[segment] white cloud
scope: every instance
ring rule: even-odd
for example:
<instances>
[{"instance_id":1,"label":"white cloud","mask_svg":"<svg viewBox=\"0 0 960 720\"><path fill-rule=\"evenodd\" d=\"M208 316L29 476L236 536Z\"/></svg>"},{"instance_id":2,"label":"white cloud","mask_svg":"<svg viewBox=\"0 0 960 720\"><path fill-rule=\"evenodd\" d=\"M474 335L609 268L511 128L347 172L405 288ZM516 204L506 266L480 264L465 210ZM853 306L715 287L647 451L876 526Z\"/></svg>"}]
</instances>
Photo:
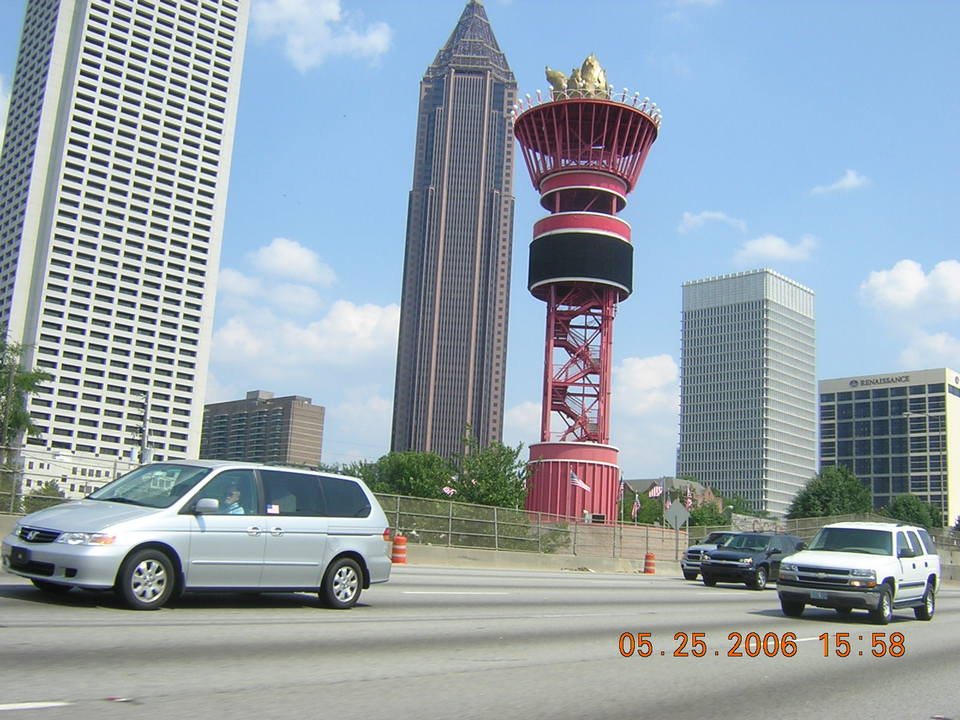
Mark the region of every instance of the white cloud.
<instances>
[{"instance_id":1,"label":"white cloud","mask_svg":"<svg viewBox=\"0 0 960 720\"><path fill-rule=\"evenodd\" d=\"M916 331L904 350L900 354L901 363L906 367L917 368L931 368L946 367L955 368L960 366L960 339L945 332L931 333Z\"/></svg>"},{"instance_id":2,"label":"white cloud","mask_svg":"<svg viewBox=\"0 0 960 720\"><path fill-rule=\"evenodd\" d=\"M260 373L282 376L285 368L342 367L379 361L384 357L389 358L392 367L395 352L399 320L399 305L357 305L347 300L337 300L320 320L303 325L277 314L267 307L228 318L214 333L213 358L217 364L248 366L256 362Z\"/></svg>"},{"instance_id":3,"label":"white cloud","mask_svg":"<svg viewBox=\"0 0 960 720\"><path fill-rule=\"evenodd\" d=\"M621 364L613 369L614 399L614 408L617 413L632 416L638 416L677 410L677 394L678 368L673 358L667 354L641 358L635 357L625 358Z\"/></svg>"},{"instance_id":4,"label":"white cloud","mask_svg":"<svg viewBox=\"0 0 960 720\"><path fill-rule=\"evenodd\" d=\"M248 259L258 270L270 275L325 286L333 285L337 277L332 268L321 260L315 252L295 241L281 237L276 237L269 244L248 255Z\"/></svg>"},{"instance_id":5,"label":"white cloud","mask_svg":"<svg viewBox=\"0 0 960 720\"><path fill-rule=\"evenodd\" d=\"M927 275L918 262L908 259L898 261L890 270L872 271L860 287L861 298L864 302L881 310L907 311L941 309L951 312L960 311L960 262L951 259L939 262Z\"/></svg>"},{"instance_id":6,"label":"white cloud","mask_svg":"<svg viewBox=\"0 0 960 720\"><path fill-rule=\"evenodd\" d=\"M849 191L865 185L869 183L869 179L856 171L855 170L847 169L842 177L831 185L813 187L811 194L821 194L842 191Z\"/></svg>"},{"instance_id":7,"label":"white cloud","mask_svg":"<svg viewBox=\"0 0 960 720\"><path fill-rule=\"evenodd\" d=\"M800 241L792 245L782 238L772 235L766 235L748 241L743 244L734 257L735 264L743 266L751 265L759 261L804 261L809 259L813 250L816 246L816 242L812 236L803 236Z\"/></svg>"},{"instance_id":8,"label":"white cloud","mask_svg":"<svg viewBox=\"0 0 960 720\"><path fill-rule=\"evenodd\" d=\"M731 217L722 212L716 211L704 211L696 214L688 212L684 212L679 226L678 227L678 232L683 233L699 228L708 222L719 222L727 224L746 233L746 223L742 220Z\"/></svg>"},{"instance_id":9,"label":"white cloud","mask_svg":"<svg viewBox=\"0 0 960 720\"><path fill-rule=\"evenodd\" d=\"M11 90L7 87L7 81L4 75L0 73L0 146L2 146L5 130L6 122L11 94Z\"/></svg>"},{"instance_id":10,"label":"white cloud","mask_svg":"<svg viewBox=\"0 0 960 720\"><path fill-rule=\"evenodd\" d=\"M362 28L363 21L358 15L346 12L342 9L340 0L257 0L252 9L252 24L256 33L266 39L277 37L282 38L286 56L301 73L321 64L332 56L346 56L376 60L390 48L391 30L384 22L372 22Z\"/></svg>"},{"instance_id":11,"label":"white cloud","mask_svg":"<svg viewBox=\"0 0 960 720\"><path fill-rule=\"evenodd\" d=\"M526 401L505 410L503 422L503 444L514 447L521 443L526 447L535 442L539 441L541 425L541 402Z\"/></svg>"},{"instance_id":12,"label":"white cloud","mask_svg":"<svg viewBox=\"0 0 960 720\"><path fill-rule=\"evenodd\" d=\"M678 367L671 355L626 358L614 371L613 409L611 442L620 449L620 463L628 479L669 475L675 473L679 401Z\"/></svg>"},{"instance_id":13,"label":"white cloud","mask_svg":"<svg viewBox=\"0 0 960 720\"><path fill-rule=\"evenodd\" d=\"M314 314L322 307L322 300L320 294L312 287L294 284L281 284L274 287L271 292L271 299L273 306L291 314Z\"/></svg>"},{"instance_id":14,"label":"white cloud","mask_svg":"<svg viewBox=\"0 0 960 720\"><path fill-rule=\"evenodd\" d=\"M360 386L352 389L345 400L329 406L324 398L313 398L314 404L325 405L324 436L321 460L326 464L344 464L361 460L375 460L389 452L392 420L392 400L381 396L379 386Z\"/></svg>"},{"instance_id":15,"label":"white cloud","mask_svg":"<svg viewBox=\"0 0 960 720\"><path fill-rule=\"evenodd\" d=\"M240 272L229 268L225 268L220 271L217 288L218 292L225 295L252 298L257 296L262 290L260 279L247 276Z\"/></svg>"}]
</instances>

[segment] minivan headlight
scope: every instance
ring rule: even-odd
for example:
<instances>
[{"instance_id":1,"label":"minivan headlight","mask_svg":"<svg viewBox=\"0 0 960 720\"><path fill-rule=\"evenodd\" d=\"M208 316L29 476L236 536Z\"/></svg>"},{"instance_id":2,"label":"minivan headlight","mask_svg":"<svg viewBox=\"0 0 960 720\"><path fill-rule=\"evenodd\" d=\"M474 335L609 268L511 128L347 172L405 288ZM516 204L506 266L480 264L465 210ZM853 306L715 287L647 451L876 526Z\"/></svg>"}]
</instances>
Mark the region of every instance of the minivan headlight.
<instances>
[{"instance_id":1,"label":"minivan headlight","mask_svg":"<svg viewBox=\"0 0 960 720\"><path fill-rule=\"evenodd\" d=\"M114 543L117 538L113 535L102 533L74 532L64 532L57 538L56 542L73 545L110 545Z\"/></svg>"}]
</instances>

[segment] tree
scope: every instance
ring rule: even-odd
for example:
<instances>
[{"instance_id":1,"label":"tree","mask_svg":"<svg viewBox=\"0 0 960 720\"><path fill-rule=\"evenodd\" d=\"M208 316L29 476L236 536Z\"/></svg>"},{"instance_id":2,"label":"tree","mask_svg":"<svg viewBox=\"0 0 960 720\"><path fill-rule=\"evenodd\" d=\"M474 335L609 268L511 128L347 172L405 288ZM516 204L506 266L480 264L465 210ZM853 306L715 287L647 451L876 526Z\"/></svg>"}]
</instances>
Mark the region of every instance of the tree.
<instances>
[{"instance_id":1,"label":"tree","mask_svg":"<svg viewBox=\"0 0 960 720\"><path fill-rule=\"evenodd\" d=\"M466 439L466 453L455 460L458 471L449 487L456 491L455 499L464 502L510 508L523 508L527 494L526 483L532 473L532 467L521 455L523 448L522 443L514 448L496 442L481 450L476 438L470 437Z\"/></svg>"},{"instance_id":2,"label":"tree","mask_svg":"<svg viewBox=\"0 0 960 720\"><path fill-rule=\"evenodd\" d=\"M891 501L890 505L882 510L882 514L901 521L916 525L921 525L927 527L943 527L942 519L940 510L935 506L922 500L916 496L909 494L897 496Z\"/></svg>"},{"instance_id":3,"label":"tree","mask_svg":"<svg viewBox=\"0 0 960 720\"><path fill-rule=\"evenodd\" d=\"M690 510L690 517L689 524L692 526L724 526L730 523L729 514L718 510L714 504L710 503L706 503Z\"/></svg>"},{"instance_id":4,"label":"tree","mask_svg":"<svg viewBox=\"0 0 960 720\"><path fill-rule=\"evenodd\" d=\"M26 398L51 377L47 372L36 370L25 370L22 366L23 346L6 341L4 332L0 338L0 430L0 457L2 461L2 477L0 481L0 499L3 503L0 509L18 511L16 498L19 493L19 484L13 461L20 434L39 435L39 429L34 425L27 409Z\"/></svg>"},{"instance_id":5,"label":"tree","mask_svg":"<svg viewBox=\"0 0 960 720\"><path fill-rule=\"evenodd\" d=\"M25 513L31 513L60 503L65 498L65 494L61 490L55 480L48 480L23 498L23 508Z\"/></svg>"},{"instance_id":6,"label":"tree","mask_svg":"<svg viewBox=\"0 0 960 720\"><path fill-rule=\"evenodd\" d=\"M364 479L374 492L387 493L426 498L446 498L442 488L450 485L453 469L449 462L435 453L408 452L388 453L371 466L358 468L359 472L354 473Z\"/></svg>"},{"instance_id":7,"label":"tree","mask_svg":"<svg viewBox=\"0 0 960 720\"><path fill-rule=\"evenodd\" d=\"M793 519L799 518L862 513L868 513L872 509L870 491L844 466L830 466L825 468L807 484L794 499L788 511L787 517Z\"/></svg>"}]
</instances>

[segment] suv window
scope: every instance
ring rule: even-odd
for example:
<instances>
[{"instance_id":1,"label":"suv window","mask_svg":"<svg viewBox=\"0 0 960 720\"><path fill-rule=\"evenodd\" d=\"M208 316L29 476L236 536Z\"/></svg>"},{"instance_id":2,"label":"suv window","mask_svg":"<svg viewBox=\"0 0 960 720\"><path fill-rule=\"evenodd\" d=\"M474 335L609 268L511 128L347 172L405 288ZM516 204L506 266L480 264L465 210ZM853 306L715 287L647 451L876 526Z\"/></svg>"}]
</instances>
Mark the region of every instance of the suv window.
<instances>
[{"instance_id":1,"label":"suv window","mask_svg":"<svg viewBox=\"0 0 960 720\"><path fill-rule=\"evenodd\" d=\"M370 515L371 507L369 500L358 484L352 481L341 478L324 476L320 478L326 507L326 514L332 517L366 517Z\"/></svg>"},{"instance_id":2,"label":"suv window","mask_svg":"<svg viewBox=\"0 0 960 720\"><path fill-rule=\"evenodd\" d=\"M937 552L935 542L930 534L925 529L919 529L918 532L927 554L936 554Z\"/></svg>"},{"instance_id":3,"label":"suv window","mask_svg":"<svg viewBox=\"0 0 960 720\"><path fill-rule=\"evenodd\" d=\"M745 534L732 537L724 543L721 547L725 549L737 549L753 551L760 551L768 548L769 536L749 534Z\"/></svg>"},{"instance_id":4,"label":"suv window","mask_svg":"<svg viewBox=\"0 0 960 720\"><path fill-rule=\"evenodd\" d=\"M924 554L924 550L915 532L911 531L908 531L907 536L910 544L915 556L920 556Z\"/></svg>"},{"instance_id":5,"label":"suv window","mask_svg":"<svg viewBox=\"0 0 960 720\"><path fill-rule=\"evenodd\" d=\"M913 556L914 554L912 549L909 544L905 533L901 531L897 533L897 556Z\"/></svg>"}]
</instances>

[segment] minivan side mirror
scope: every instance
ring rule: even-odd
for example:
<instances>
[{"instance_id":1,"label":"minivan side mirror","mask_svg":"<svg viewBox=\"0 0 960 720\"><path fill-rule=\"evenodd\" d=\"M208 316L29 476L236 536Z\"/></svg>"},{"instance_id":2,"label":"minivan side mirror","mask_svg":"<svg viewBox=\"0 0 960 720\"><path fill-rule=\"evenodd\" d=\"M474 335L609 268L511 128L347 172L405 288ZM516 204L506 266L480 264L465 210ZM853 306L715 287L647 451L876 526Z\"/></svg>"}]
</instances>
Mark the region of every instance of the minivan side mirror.
<instances>
[{"instance_id":1,"label":"minivan side mirror","mask_svg":"<svg viewBox=\"0 0 960 720\"><path fill-rule=\"evenodd\" d=\"M201 514L214 514L219 512L219 501L215 498L202 498L195 503L194 510L194 514L200 515Z\"/></svg>"}]
</instances>

